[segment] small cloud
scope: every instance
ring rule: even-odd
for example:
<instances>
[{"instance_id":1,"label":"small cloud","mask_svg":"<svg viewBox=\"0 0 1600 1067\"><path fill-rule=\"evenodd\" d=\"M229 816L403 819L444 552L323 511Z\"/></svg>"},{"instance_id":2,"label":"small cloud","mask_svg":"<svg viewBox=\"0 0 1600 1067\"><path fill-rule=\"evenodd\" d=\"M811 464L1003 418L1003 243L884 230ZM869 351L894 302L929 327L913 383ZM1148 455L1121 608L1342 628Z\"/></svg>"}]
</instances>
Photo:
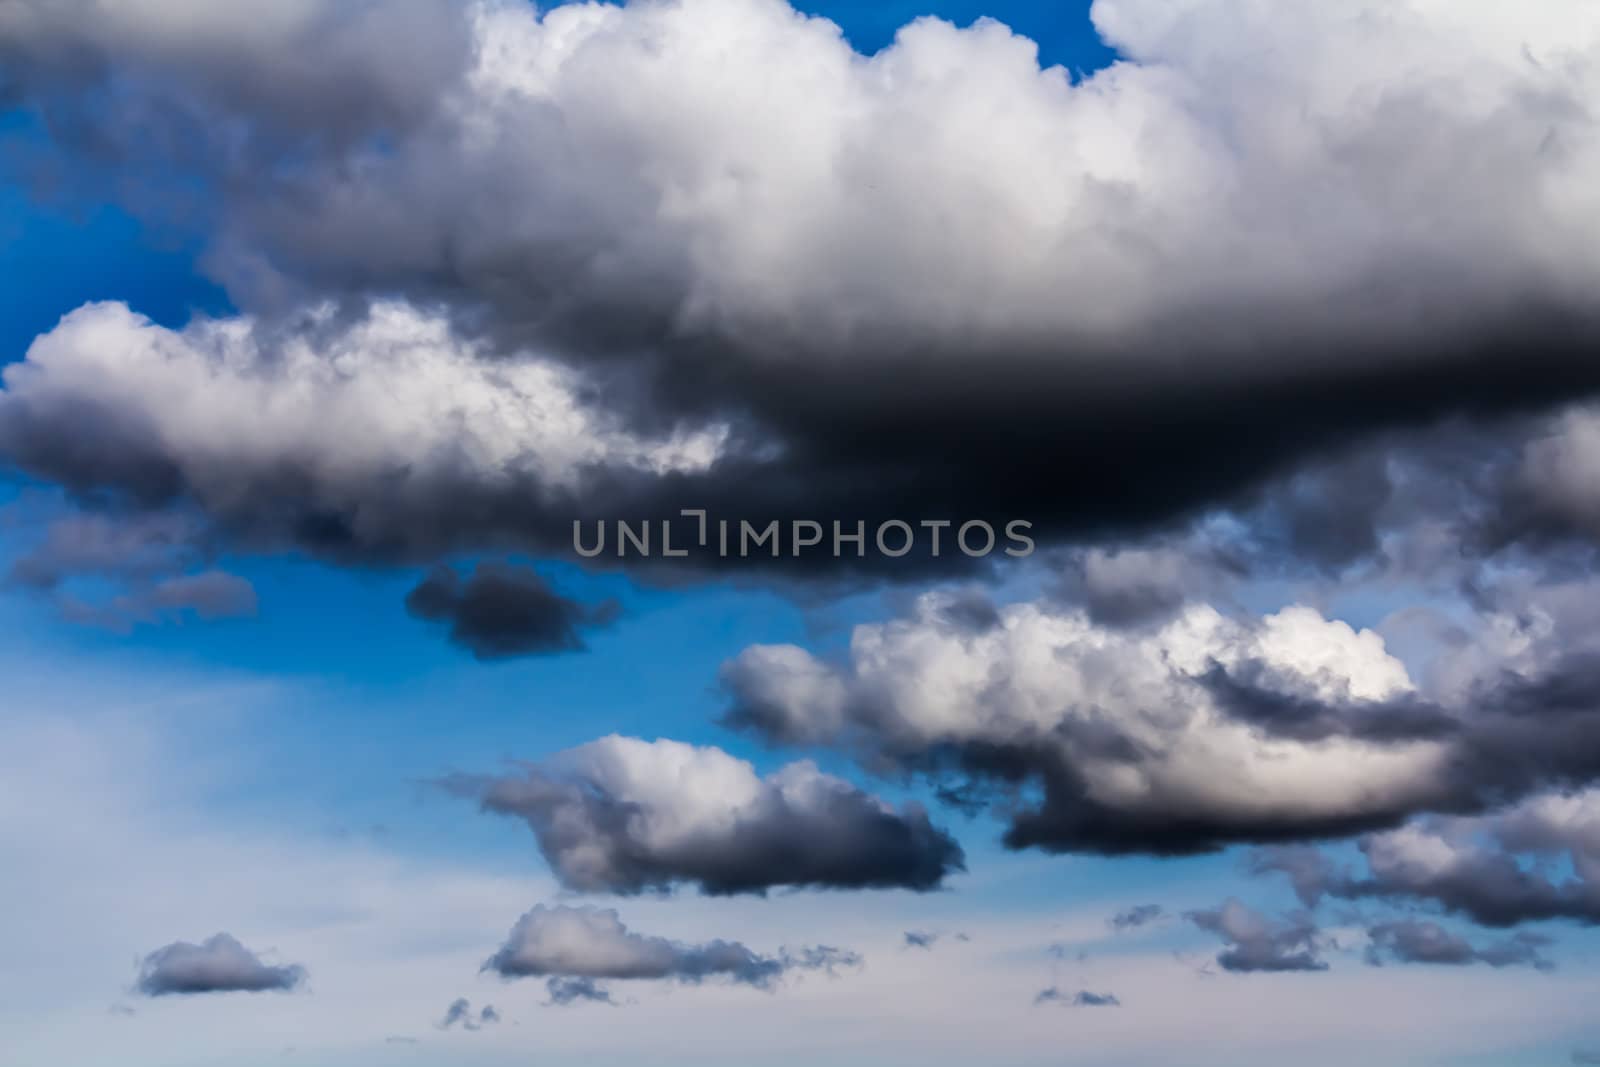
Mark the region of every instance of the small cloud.
<instances>
[{"instance_id":1,"label":"small cloud","mask_svg":"<svg viewBox=\"0 0 1600 1067\"><path fill-rule=\"evenodd\" d=\"M599 1003L616 1006L617 1002L607 989L592 979L572 977L553 977L547 980L548 1006L568 1006L582 1002Z\"/></svg>"},{"instance_id":2,"label":"small cloud","mask_svg":"<svg viewBox=\"0 0 1600 1067\"><path fill-rule=\"evenodd\" d=\"M613 599L589 606L557 593L536 571L498 563L483 563L466 579L448 565L435 568L406 598L406 607L414 617L449 625L450 640L472 652L480 661L581 651L587 648L581 632L613 623L620 613L620 605Z\"/></svg>"},{"instance_id":3,"label":"small cloud","mask_svg":"<svg viewBox=\"0 0 1600 1067\"><path fill-rule=\"evenodd\" d=\"M1056 987L1050 987L1040 992L1035 998L1034 1004L1058 1004L1075 1007L1121 1007L1120 1000L1113 994L1092 992L1085 990L1069 994Z\"/></svg>"},{"instance_id":4,"label":"small cloud","mask_svg":"<svg viewBox=\"0 0 1600 1067\"><path fill-rule=\"evenodd\" d=\"M760 955L741 943L721 940L692 944L636 933L623 924L615 910L582 907L538 905L517 921L504 945L482 968L508 978L546 978L552 1005L603 999L598 981L672 981L693 986L712 979L771 991L790 973L818 970L834 976L840 968L860 968L863 959L855 952L826 945L780 950L776 955Z\"/></svg>"},{"instance_id":5,"label":"small cloud","mask_svg":"<svg viewBox=\"0 0 1600 1067\"><path fill-rule=\"evenodd\" d=\"M136 989L147 997L236 992L290 991L302 985L306 977L306 971L298 965L270 966L227 933L218 933L200 945L178 942L152 952L141 961Z\"/></svg>"},{"instance_id":6,"label":"small cloud","mask_svg":"<svg viewBox=\"0 0 1600 1067\"><path fill-rule=\"evenodd\" d=\"M1108 922L1111 928L1119 933L1143 927L1161 918L1165 911L1158 904L1144 904L1132 907L1116 914Z\"/></svg>"},{"instance_id":7,"label":"small cloud","mask_svg":"<svg viewBox=\"0 0 1600 1067\"><path fill-rule=\"evenodd\" d=\"M1236 973L1273 972L1306 972L1327 970L1327 964L1320 959L1321 943L1318 930L1308 917L1302 915L1281 920L1272 920L1235 899L1230 899L1216 909L1189 912L1186 917L1199 928L1219 935L1227 946L1217 957L1217 963L1225 970Z\"/></svg>"},{"instance_id":8,"label":"small cloud","mask_svg":"<svg viewBox=\"0 0 1600 1067\"><path fill-rule=\"evenodd\" d=\"M1481 946L1475 945L1435 922L1407 919L1375 925L1368 930L1370 942L1367 952L1367 962L1374 966L1382 966L1387 962L1444 966L1462 966L1481 964L1496 968L1523 966L1546 971L1554 968L1554 964L1542 955L1541 950L1552 942L1550 938L1533 932L1522 932Z\"/></svg>"},{"instance_id":9,"label":"small cloud","mask_svg":"<svg viewBox=\"0 0 1600 1067\"><path fill-rule=\"evenodd\" d=\"M475 1017L470 1001L465 998L458 998L449 1007L444 1017L436 1026L441 1030L448 1030L458 1026L466 1031L476 1031L487 1025L492 1025L500 1021L500 1015L492 1005L487 1005Z\"/></svg>"}]
</instances>

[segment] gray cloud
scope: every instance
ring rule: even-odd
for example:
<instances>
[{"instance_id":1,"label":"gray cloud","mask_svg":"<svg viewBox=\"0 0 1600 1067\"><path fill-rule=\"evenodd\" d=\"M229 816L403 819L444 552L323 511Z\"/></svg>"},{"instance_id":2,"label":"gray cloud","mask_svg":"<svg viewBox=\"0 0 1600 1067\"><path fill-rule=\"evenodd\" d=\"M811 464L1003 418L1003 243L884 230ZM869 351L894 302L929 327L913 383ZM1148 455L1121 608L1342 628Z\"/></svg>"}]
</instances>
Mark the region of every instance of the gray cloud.
<instances>
[{"instance_id":1,"label":"gray cloud","mask_svg":"<svg viewBox=\"0 0 1600 1067\"><path fill-rule=\"evenodd\" d=\"M1552 940L1539 934L1524 932L1480 947L1430 921L1404 919L1377 924L1367 929L1370 943L1367 953L1367 961L1376 967L1388 962L1453 966L1481 964L1496 968L1524 966L1547 971L1554 966L1540 953Z\"/></svg>"},{"instance_id":2,"label":"gray cloud","mask_svg":"<svg viewBox=\"0 0 1600 1067\"><path fill-rule=\"evenodd\" d=\"M1074 994L1068 994L1056 987L1050 987L1040 992L1035 998L1035 1004L1057 1003L1075 1007L1121 1007L1121 1001L1113 994L1080 991Z\"/></svg>"},{"instance_id":3,"label":"gray cloud","mask_svg":"<svg viewBox=\"0 0 1600 1067\"><path fill-rule=\"evenodd\" d=\"M796 646L755 646L725 664L721 680L729 701L724 722L775 745L827 746L851 752L866 769L925 778L947 801L967 807L990 806L1007 821L1006 844L1061 852L1195 854L1243 843L1268 844L1340 838L1395 829L1423 815L1486 816L1526 798L1600 781L1600 761L1584 739L1600 726L1600 651L1594 644L1594 583L1587 578L1543 580L1524 574L1473 589L1471 626L1429 639L1403 664L1377 630L1359 630L1301 604L1259 617L1236 606L1190 602L1165 621L1135 628L1099 624L1086 609L1050 598L1003 606L998 624L975 631L949 618L945 593L927 593L901 618L857 626L847 653L826 660ZM1546 910L1588 906L1555 901Z\"/></svg>"},{"instance_id":4,"label":"gray cloud","mask_svg":"<svg viewBox=\"0 0 1600 1067\"><path fill-rule=\"evenodd\" d=\"M302 985L306 978L306 971L298 965L273 966L266 963L228 934L220 932L199 945L177 942L150 953L141 961L136 987L141 994L152 996L242 992L292 991Z\"/></svg>"},{"instance_id":5,"label":"gray cloud","mask_svg":"<svg viewBox=\"0 0 1600 1067\"><path fill-rule=\"evenodd\" d=\"M484 660L584 650L583 630L608 624L617 617L621 607L613 600L590 606L557 593L534 570L484 562L467 579L448 566L437 567L406 597L406 608L415 617L447 624L451 640Z\"/></svg>"},{"instance_id":6,"label":"gray cloud","mask_svg":"<svg viewBox=\"0 0 1600 1067\"><path fill-rule=\"evenodd\" d=\"M453 551L566 552L572 518L665 517L691 506L749 519L1030 518L1049 542L1139 531L1224 505L1335 447L1390 429L1548 409L1595 391L1594 213L1581 195L1600 144L1583 106L1597 91L1590 65L1561 61L1594 35L1583 0L1552 0L1533 13L1439 12L1412 0L1381 27L1328 5L1277 10L1217 0L1227 32L1178 30L1179 10L1155 0L1104 0L1092 16L1126 61L1079 84L996 24L915 23L879 55L856 56L833 26L770 0L730 7L707 0L540 13L520 4L304 5L258 18L193 13L144 0L104 21L31 0L0 24L12 99L45 117L66 170L175 174L211 248L206 259L249 315L216 330L158 331L103 309L59 327L9 372L0 412L0 452L40 478L149 501L192 500L240 544L285 544L341 557L432 561ZM1087 577L1097 618L1128 622L1169 612L1191 576L1113 549L1094 558ZM1371 549L1370 527L1289 479L1282 527L1304 551L1330 558ZM351 355L395 307L446 309L403 354L426 387L396 392L387 359ZM1567 499L1582 449L1558 449L1528 486ZM253 429L241 438L229 417L198 421L184 400L199 381ZM574 414L619 447L567 452ZM563 389L528 391L529 362L560 369ZM715 25L748 46L707 56Z\"/></svg>"},{"instance_id":7,"label":"gray cloud","mask_svg":"<svg viewBox=\"0 0 1600 1067\"><path fill-rule=\"evenodd\" d=\"M1144 904L1131 907L1113 916L1109 921L1109 925L1119 933L1145 926L1164 917L1164 909L1158 904Z\"/></svg>"},{"instance_id":8,"label":"gray cloud","mask_svg":"<svg viewBox=\"0 0 1600 1067\"><path fill-rule=\"evenodd\" d=\"M555 1006L569 1006L582 1002L600 1003L612 1006L618 1005L609 991L591 978L573 977L552 977L547 980L548 1004Z\"/></svg>"},{"instance_id":9,"label":"gray cloud","mask_svg":"<svg viewBox=\"0 0 1600 1067\"><path fill-rule=\"evenodd\" d=\"M500 1022L499 1012L491 1005L485 1005L481 1011L475 1014L468 999L459 997L448 1008L445 1015L437 1025L437 1029L448 1030L457 1026L466 1031L476 1031L485 1026Z\"/></svg>"},{"instance_id":10,"label":"gray cloud","mask_svg":"<svg viewBox=\"0 0 1600 1067\"><path fill-rule=\"evenodd\" d=\"M212 570L164 579L151 585L120 594L103 603L91 602L68 595L58 596L58 604L63 617L74 623L125 633L136 624L151 624L192 615L206 621L254 617L258 608L258 599L253 585L247 580L227 572Z\"/></svg>"},{"instance_id":11,"label":"gray cloud","mask_svg":"<svg viewBox=\"0 0 1600 1067\"><path fill-rule=\"evenodd\" d=\"M1324 971L1328 966L1320 957L1319 931L1307 916L1297 916L1275 921L1236 900L1230 899L1218 908L1188 912L1186 916L1195 926L1219 936L1228 946L1217 957L1218 964L1228 971L1239 973Z\"/></svg>"},{"instance_id":12,"label":"gray cloud","mask_svg":"<svg viewBox=\"0 0 1600 1067\"><path fill-rule=\"evenodd\" d=\"M29 588L50 591L72 578L84 575L129 580L158 578L184 566L200 562L201 554L196 541L201 532L193 519L172 513L127 516L92 512L59 518L48 523L39 541L11 562L9 581Z\"/></svg>"},{"instance_id":13,"label":"gray cloud","mask_svg":"<svg viewBox=\"0 0 1600 1067\"><path fill-rule=\"evenodd\" d=\"M1327 897L1348 900L1372 899L1430 905L1492 927L1507 927L1529 922L1564 919L1589 924L1600 923L1600 807L1595 790L1536 796L1493 815L1476 819L1440 820L1367 837L1360 842L1366 871L1351 872L1316 850L1304 847L1261 850L1251 858L1256 872L1285 874L1303 902L1312 907ZM1560 860L1571 864L1571 876L1560 875Z\"/></svg>"},{"instance_id":14,"label":"gray cloud","mask_svg":"<svg viewBox=\"0 0 1600 1067\"><path fill-rule=\"evenodd\" d=\"M105 12L86 0L18 0L0 19L0 55L5 61L7 89L39 107L88 153L115 154L131 165L160 155L216 180L226 176L229 159L215 138L218 127L234 119L234 164L247 174L249 162L292 151L320 154L388 130L404 129L437 104L437 94L465 71L469 38L458 5L430 0L395 5L363 0L348 4L322 0L285 7L212 9L143 0ZM116 129L141 114L153 119L158 131L142 153ZM82 109L95 104L109 109L104 128L84 125Z\"/></svg>"},{"instance_id":15,"label":"gray cloud","mask_svg":"<svg viewBox=\"0 0 1600 1067\"><path fill-rule=\"evenodd\" d=\"M784 886L842 889L897 888L925 891L939 887L948 875L963 868L963 851L949 834L933 825L919 807L896 809L808 763L795 763L764 779L748 763L714 749L609 736L504 778L459 776L444 783L455 792L480 800L485 810L524 819L533 830L543 853L563 886L579 891L636 894L689 883L712 895L759 893Z\"/></svg>"},{"instance_id":16,"label":"gray cloud","mask_svg":"<svg viewBox=\"0 0 1600 1067\"><path fill-rule=\"evenodd\" d=\"M52 598L63 618L74 623L125 633L133 627L192 617L209 620L254 616L258 606L255 590L247 580L208 565L213 554L203 525L192 516L174 513L120 514L90 511L52 519L38 540L11 563L6 583ZM79 584L83 578L111 586L111 595L90 595Z\"/></svg>"},{"instance_id":17,"label":"gray cloud","mask_svg":"<svg viewBox=\"0 0 1600 1067\"><path fill-rule=\"evenodd\" d=\"M691 985L714 979L770 990L785 976L796 971L825 971L831 974L843 966L859 966L860 958L852 953L823 945L770 956L759 955L741 943L718 940L702 944L688 944L629 931L614 910L539 905L519 919L502 947L483 967L508 979L534 977L552 979L546 986L553 1004L569 1004L582 999L612 1002L607 991L593 983L605 980L632 981L673 981Z\"/></svg>"}]
</instances>

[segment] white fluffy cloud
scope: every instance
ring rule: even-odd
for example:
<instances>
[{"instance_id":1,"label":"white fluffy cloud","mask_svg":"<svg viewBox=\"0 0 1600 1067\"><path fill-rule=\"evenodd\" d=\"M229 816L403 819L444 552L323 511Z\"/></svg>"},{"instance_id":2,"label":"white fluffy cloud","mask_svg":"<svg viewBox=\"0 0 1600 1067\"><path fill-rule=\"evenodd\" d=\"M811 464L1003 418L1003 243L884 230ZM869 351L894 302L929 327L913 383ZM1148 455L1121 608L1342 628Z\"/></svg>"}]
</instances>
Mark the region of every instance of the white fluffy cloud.
<instances>
[{"instance_id":1,"label":"white fluffy cloud","mask_svg":"<svg viewBox=\"0 0 1600 1067\"><path fill-rule=\"evenodd\" d=\"M929 594L909 618L855 629L846 665L831 666L794 647L750 649L728 665L723 678L735 701L733 720L781 740L845 742L864 736L868 748L916 760L940 751L970 750L982 770L981 750L1027 752L1022 763L1082 795L1062 805L1102 811L1114 822L1255 826L1315 824L1376 817L1417 804L1432 791L1450 749L1436 740L1374 741L1358 735L1297 737L1224 706L1210 682L1217 672L1248 672L1283 697L1312 702L1380 704L1412 693L1412 681L1378 636L1297 606L1252 622L1231 619L1206 606L1193 605L1159 628L1129 631L1096 626L1084 613L1025 603L1005 607L994 627L974 630L949 620L942 594Z\"/></svg>"},{"instance_id":2,"label":"white fluffy cloud","mask_svg":"<svg viewBox=\"0 0 1600 1067\"><path fill-rule=\"evenodd\" d=\"M283 330L243 317L197 321L179 332L156 326L119 303L86 305L32 345L25 361L5 368L0 403L0 438L24 453L51 454L69 482L79 460L88 465L77 473L92 482L107 464L141 469L142 490L153 493L182 486L215 515L247 514L271 501L275 489L293 483L302 507L347 516L359 541L381 541L390 535L385 524L448 487L503 497L576 492L590 477L629 471L648 476L704 469L718 458L724 431L716 427L646 437L633 433L584 401L582 380L558 364L527 354L500 361L487 360L443 319L397 303L376 304L361 318L346 322L327 309Z\"/></svg>"},{"instance_id":3,"label":"white fluffy cloud","mask_svg":"<svg viewBox=\"0 0 1600 1067\"><path fill-rule=\"evenodd\" d=\"M774 887L933 889L962 865L962 849L917 806L898 809L807 762L793 763L763 778L750 763L715 748L611 736L573 749L515 775L499 778L458 777L446 783L456 791L480 798L485 809L526 819L559 880L572 890L634 894L688 883L710 894L764 893Z\"/></svg>"},{"instance_id":4,"label":"white fluffy cloud","mask_svg":"<svg viewBox=\"0 0 1600 1067\"><path fill-rule=\"evenodd\" d=\"M301 217L257 198L236 214L238 248L278 248L287 263L375 275L436 265L438 236L450 237L451 269L481 294L558 311L566 304L632 307L686 329L750 340L747 357L787 344L811 349L1085 338L1138 332L1208 309L1314 317L1323 329L1406 330L1454 322L1534 291L1574 298L1599 279L1594 182L1600 146L1581 104L1600 91L1600 21L1585 0L1508 7L1490 0L1266 6L1232 1L1100 0L1095 24L1129 59L1078 84L1062 69L1040 69L1034 44L989 21L963 30L931 18L905 26L893 46L870 58L854 53L831 22L799 16L784 0L675 0L563 7L539 16L527 4L483 3L471 8L477 60L424 135L342 181L330 173ZM537 285L497 294L505 267ZM478 197L489 190L510 198L489 211Z\"/></svg>"}]
</instances>

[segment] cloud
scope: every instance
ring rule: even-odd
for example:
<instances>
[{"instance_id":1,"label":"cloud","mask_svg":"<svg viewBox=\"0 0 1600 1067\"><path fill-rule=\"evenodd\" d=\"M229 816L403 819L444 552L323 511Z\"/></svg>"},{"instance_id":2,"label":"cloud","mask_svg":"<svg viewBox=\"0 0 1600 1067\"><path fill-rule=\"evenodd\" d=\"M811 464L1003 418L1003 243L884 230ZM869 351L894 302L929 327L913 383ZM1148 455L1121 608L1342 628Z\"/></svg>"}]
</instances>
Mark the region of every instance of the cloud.
<instances>
[{"instance_id":1,"label":"cloud","mask_svg":"<svg viewBox=\"0 0 1600 1067\"><path fill-rule=\"evenodd\" d=\"M1198 604L1159 628L1134 631L1096 626L1082 611L1016 603L1001 610L1001 624L978 634L950 623L941 610L942 594L928 594L902 620L856 627L845 665L829 664L791 646L751 648L725 666L722 679L731 701L727 721L775 743L832 744L856 751L865 765L903 768L970 795L994 798L1009 821L1007 844L1059 851L1196 853L1240 841L1335 835L1394 823L1435 800L1449 744L1428 734L1370 737L1336 719L1324 733L1308 740L1290 729L1264 730L1215 697L1217 673L1244 672L1285 698L1363 706L1411 693L1414 683L1380 638L1298 606L1261 618L1237 620Z\"/></svg>"},{"instance_id":2,"label":"cloud","mask_svg":"<svg viewBox=\"0 0 1600 1067\"><path fill-rule=\"evenodd\" d=\"M188 497L219 526L248 533L254 543L291 543L328 555L386 559L425 558L467 540L477 544L521 543L530 535L547 546L571 544L571 520L588 513L572 504L617 509L633 476L707 466L721 449L721 428L641 438L586 402L574 373L533 354L493 361L482 345L457 337L444 317L385 302L351 319L323 306L285 327L250 318L197 321L180 332L158 327L119 304L93 304L75 311L29 349L27 362L6 367L0 402L0 453L72 489L116 486L147 507Z\"/></svg>"},{"instance_id":3,"label":"cloud","mask_svg":"<svg viewBox=\"0 0 1600 1067\"><path fill-rule=\"evenodd\" d=\"M1600 793L1592 789L1583 792L1538 795L1488 817L1437 821L1366 837L1361 843L1366 872L1352 873L1312 848L1270 849L1257 853L1251 861L1256 871L1286 874L1303 902L1313 906L1326 897L1428 904L1492 927L1508 927L1528 922L1564 919L1590 924L1600 923ZM1570 865L1571 876L1561 875L1561 860Z\"/></svg>"},{"instance_id":4,"label":"cloud","mask_svg":"<svg viewBox=\"0 0 1600 1067\"><path fill-rule=\"evenodd\" d=\"M151 624L192 616L208 621L223 619L254 617L258 608L258 599L254 587L247 579L222 571L211 570L164 579L149 586L116 595L104 603L89 602L67 594L57 598L63 618L71 622L126 633L134 624Z\"/></svg>"},{"instance_id":5,"label":"cloud","mask_svg":"<svg viewBox=\"0 0 1600 1067\"><path fill-rule=\"evenodd\" d=\"M608 624L621 610L616 601L608 601L590 606L559 594L536 572L503 564L482 563L465 581L453 567L437 566L406 598L406 607L415 617L449 624L450 639L484 660L582 650L586 647L580 630Z\"/></svg>"},{"instance_id":6,"label":"cloud","mask_svg":"<svg viewBox=\"0 0 1600 1067\"><path fill-rule=\"evenodd\" d=\"M949 874L964 869L962 848L916 805L897 809L806 762L794 763L763 779L750 764L718 749L663 740L652 742L613 736L578 747L516 775L501 777L456 776L445 783L452 791L478 799L485 810L526 820L562 886L578 891L635 894L689 884L710 895L761 894L782 886L830 889L904 888L923 892L940 887Z\"/></svg>"},{"instance_id":7,"label":"cloud","mask_svg":"<svg viewBox=\"0 0 1600 1067\"><path fill-rule=\"evenodd\" d=\"M199 945L185 942L176 942L150 953L141 961L136 987L139 992L149 997L234 992L287 992L300 987L306 979L306 970L296 965L270 966L228 934L220 932Z\"/></svg>"},{"instance_id":8,"label":"cloud","mask_svg":"<svg viewBox=\"0 0 1600 1067\"><path fill-rule=\"evenodd\" d=\"M1238 973L1324 971L1328 966L1320 957L1319 932L1309 919L1302 916L1275 921L1231 898L1216 909L1192 911L1186 914L1190 922L1201 929L1218 935L1228 945L1216 960L1227 971Z\"/></svg>"},{"instance_id":9,"label":"cloud","mask_svg":"<svg viewBox=\"0 0 1600 1067\"><path fill-rule=\"evenodd\" d=\"M195 542L200 532L192 518L172 513L129 516L87 513L50 520L38 542L11 561L8 581L22 586L45 591L54 590L72 578L86 575L126 579L156 578L198 560Z\"/></svg>"},{"instance_id":10,"label":"cloud","mask_svg":"<svg viewBox=\"0 0 1600 1067\"><path fill-rule=\"evenodd\" d=\"M1408 919L1377 924L1368 929L1369 945L1366 958L1371 965L1380 966L1387 962L1456 966L1480 963L1496 968L1525 966L1548 971L1554 966L1540 954L1542 949L1552 943L1549 938L1535 933L1525 932L1479 947L1433 922Z\"/></svg>"},{"instance_id":11,"label":"cloud","mask_svg":"<svg viewBox=\"0 0 1600 1067\"><path fill-rule=\"evenodd\" d=\"M1594 393L1596 211L1590 190L1600 144L1585 107L1600 88L1586 54L1600 35L1588 0L1552 0L1536 8L1398 0L1378 19L1347 4L1264 8L1237 0L1100 0L1092 18L1124 61L1079 81L999 24L916 20L873 57L856 54L835 26L775 0L708 0L537 8L510 2L336 5L319 0L250 19L139 0L105 21L29 0L0 24L10 98L45 119L47 162L64 171L138 174L139 208L180 189L215 271L246 316L172 335L114 309L87 309L36 344L0 402L0 449L23 469L67 485L189 498L241 540L427 561L462 550L564 551L573 517L663 517L692 506L750 519L1030 519L1050 543L1143 529L1220 506L1338 445L1397 427L1547 409ZM1129 620L1168 611L1187 576L1107 551L1090 567L1096 617ZM1290 523L1317 551L1360 542L1343 521ZM205 407L186 401L215 372Z\"/></svg>"},{"instance_id":12,"label":"cloud","mask_svg":"<svg viewBox=\"0 0 1600 1067\"><path fill-rule=\"evenodd\" d=\"M1070 995L1055 987L1050 987L1040 992L1035 999L1035 1004L1056 1003L1077 1007L1121 1007L1121 1002L1115 995L1082 991Z\"/></svg>"},{"instance_id":13,"label":"cloud","mask_svg":"<svg viewBox=\"0 0 1600 1067\"><path fill-rule=\"evenodd\" d=\"M1576 1065L1589 1065L1600 1064L1600 1051L1595 1051L1579 1049L1580 1050L1574 1050L1571 1056L1571 1062Z\"/></svg>"},{"instance_id":14,"label":"cloud","mask_svg":"<svg viewBox=\"0 0 1600 1067\"><path fill-rule=\"evenodd\" d=\"M1268 615L1192 602L1162 624L1133 628L1098 625L1084 609L1049 598L1004 606L998 624L976 632L947 617L944 592L926 593L901 619L857 625L844 654L824 660L797 646L753 646L724 665L721 682L730 702L723 721L775 745L827 746L853 754L865 768L922 777L963 807L988 803L1007 820L1006 844L1069 853L1188 855L1242 843L1269 844L1340 838L1398 829L1419 816L1486 816L1530 797L1581 788L1600 779L1600 762L1584 739L1600 726L1600 651L1591 637L1595 585L1590 579L1552 580L1524 574L1471 590L1473 615L1401 662L1382 637L1297 603Z\"/></svg>"},{"instance_id":15,"label":"cloud","mask_svg":"<svg viewBox=\"0 0 1600 1067\"><path fill-rule=\"evenodd\" d=\"M832 974L840 966L860 966L859 956L826 945L764 957L740 943L718 940L702 944L688 944L629 931L614 910L539 905L518 920L504 945L483 967L509 979L533 977L551 979L547 986L552 1004L570 1004L581 999L613 1003L606 991L593 983L603 980L636 981L670 981L694 985L713 979L770 991L790 972L823 970Z\"/></svg>"},{"instance_id":16,"label":"cloud","mask_svg":"<svg viewBox=\"0 0 1600 1067\"><path fill-rule=\"evenodd\" d=\"M1144 904L1134 906L1116 914L1108 922L1114 931L1123 932L1139 928L1161 919L1164 915L1164 910L1159 904Z\"/></svg>"},{"instance_id":17,"label":"cloud","mask_svg":"<svg viewBox=\"0 0 1600 1067\"><path fill-rule=\"evenodd\" d=\"M548 1004L555 1006L568 1006L582 1002L602 1003L613 1006L617 1004L608 990L590 978L562 977L552 977L547 980Z\"/></svg>"},{"instance_id":18,"label":"cloud","mask_svg":"<svg viewBox=\"0 0 1600 1067\"><path fill-rule=\"evenodd\" d=\"M207 565L211 554L203 526L192 516L175 513L109 514L90 511L51 519L38 541L12 561L7 578L8 584L50 597L67 621L124 633L139 624L153 624L192 616L205 620L250 617L258 610L256 591L247 580ZM94 591L83 588L86 580Z\"/></svg>"},{"instance_id":19,"label":"cloud","mask_svg":"<svg viewBox=\"0 0 1600 1067\"><path fill-rule=\"evenodd\" d=\"M459 998L450 1005L445 1015L437 1025L439 1030L448 1030L456 1026L468 1031L476 1031L485 1026L496 1024L500 1021L499 1012L491 1005L485 1005L481 1011L475 1015L467 998Z\"/></svg>"},{"instance_id":20,"label":"cloud","mask_svg":"<svg viewBox=\"0 0 1600 1067\"><path fill-rule=\"evenodd\" d=\"M939 939L941 935L935 932L923 931L907 931L903 933L904 946L908 948L931 949Z\"/></svg>"}]
</instances>

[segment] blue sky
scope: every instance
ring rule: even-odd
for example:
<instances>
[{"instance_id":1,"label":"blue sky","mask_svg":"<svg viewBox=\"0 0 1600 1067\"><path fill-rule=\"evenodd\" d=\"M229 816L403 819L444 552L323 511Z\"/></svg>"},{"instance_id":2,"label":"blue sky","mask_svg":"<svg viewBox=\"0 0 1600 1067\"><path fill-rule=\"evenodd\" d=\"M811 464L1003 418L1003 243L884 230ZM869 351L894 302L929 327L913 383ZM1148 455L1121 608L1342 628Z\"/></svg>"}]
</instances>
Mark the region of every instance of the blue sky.
<instances>
[{"instance_id":1,"label":"blue sky","mask_svg":"<svg viewBox=\"0 0 1600 1067\"><path fill-rule=\"evenodd\" d=\"M585 603L618 598L621 618L584 634L584 651L483 662L403 605L430 567L314 558L300 546L232 540L217 526L204 564L248 582L257 600L247 617L210 619L175 611L122 627L86 626L63 611L63 589L105 599L118 591L91 576L50 591L12 580L0 594L0 778L25 783L29 803L0 805L0 863L22 876L0 898L28 927L0 984L0 1065L209 1062L338 1064L663 1063L924 1063L1245 1064L1369 1062L1494 1067L1566 1062L1576 1047L1600 1043L1591 1019L1596 940L1577 924L1556 927L1556 971L1364 965L1359 916L1323 913L1329 973L1234 975L1217 969L1218 940L1182 917L1232 896L1275 916L1300 907L1282 882L1248 877L1243 846L1200 857L1057 855L1003 848L1004 816L947 807L911 773L878 774L847 745L781 752L718 722L730 704L718 673L751 646L798 645L832 661L848 656L852 629L902 615L912 594L965 585L921 580L816 596L742 577L654 584L524 553L441 553L459 568L497 558L535 568L563 594ZM967 869L937 893L776 891L769 899L600 895L638 928L686 941L737 938L763 950L815 941L848 942L868 958L862 974L830 981L813 975L775 994L711 984L645 991L623 1014L541 1007L541 985L500 981L477 970L519 914L541 902L573 902L521 821L490 816L436 786L445 774L499 774L611 734L715 746L770 773L802 757L894 804L927 804L965 849ZM215 234L150 222L137 205L77 197L79 187L26 165L50 139L34 118L17 111L0 126L12 179L0 187L0 360L14 365L68 313L91 301L120 301L168 329L240 310L209 254ZM964 27L987 15L1038 41L1041 61L1087 77L1114 61L1081 2L815 0L800 9L836 20L859 53L877 53L910 18L932 13ZM311 988L284 996L140 999L130 962L171 941L197 941L225 928L273 959L306 962ZM1349 584L1263 573L1239 584L1232 602L1259 616L1303 600L1356 628L1385 628L1406 608L1465 612L1452 592L1382 578ZM0 570L29 558L53 522L87 502L38 472L12 471L0 491ZM1001 605L1046 599L1057 586L1046 560L1004 571L990 593ZM433 1025L457 995L495 1004L507 1023L472 1034ZM1118 1010L1035 1008L1031 997L1046 986L1117 992ZM1129 934L1111 933L1110 916L1140 903L1160 903L1163 919ZM906 950L905 930L942 933L934 951ZM1421 676L1396 623L1390 645ZM1451 917L1450 929L1493 937ZM52 163L86 167L68 152Z\"/></svg>"}]
</instances>

